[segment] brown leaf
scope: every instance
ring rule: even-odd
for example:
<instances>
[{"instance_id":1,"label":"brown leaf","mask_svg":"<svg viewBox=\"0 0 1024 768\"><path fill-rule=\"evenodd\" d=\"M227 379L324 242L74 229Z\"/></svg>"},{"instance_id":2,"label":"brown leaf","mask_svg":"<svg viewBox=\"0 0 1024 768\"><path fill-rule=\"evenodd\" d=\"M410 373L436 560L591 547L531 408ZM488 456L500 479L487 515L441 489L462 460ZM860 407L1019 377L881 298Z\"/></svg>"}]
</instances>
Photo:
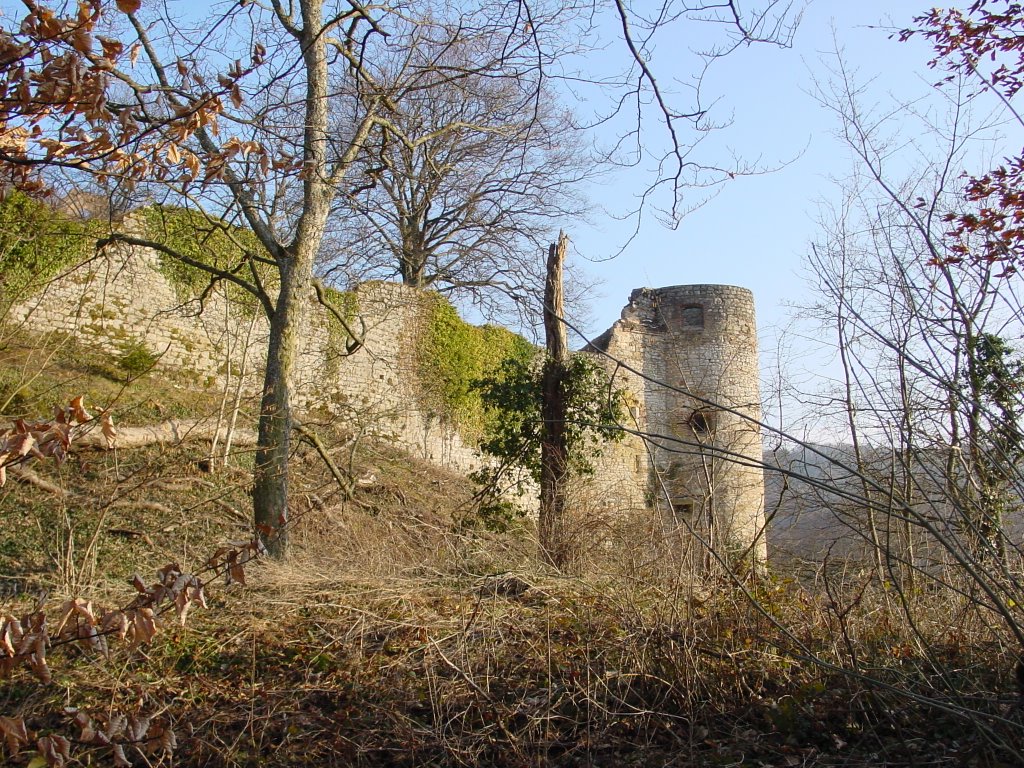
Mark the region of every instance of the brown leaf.
<instances>
[{"instance_id":1,"label":"brown leaf","mask_svg":"<svg viewBox=\"0 0 1024 768\"><path fill-rule=\"evenodd\" d=\"M129 621L126 615L121 610L114 610L103 615L101 622L101 628L105 631L116 631L120 639L124 639L129 631Z\"/></svg>"},{"instance_id":2,"label":"brown leaf","mask_svg":"<svg viewBox=\"0 0 1024 768\"><path fill-rule=\"evenodd\" d=\"M84 406L84 396L80 395L70 401L69 408L73 423L80 424L86 423L92 419L91 415L87 411Z\"/></svg>"},{"instance_id":3,"label":"brown leaf","mask_svg":"<svg viewBox=\"0 0 1024 768\"><path fill-rule=\"evenodd\" d=\"M112 60L120 56L124 49L124 44L117 40L101 36L97 37L100 41L103 51L105 57Z\"/></svg>"},{"instance_id":4,"label":"brown leaf","mask_svg":"<svg viewBox=\"0 0 1024 768\"><path fill-rule=\"evenodd\" d=\"M160 746L164 752L171 753L177 748L177 742L175 732L169 727L165 727L160 735Z\"/></svg>"},{"instance_id":5,"label":"brown leaf","mask_svg":"<svg viewBox=\"0 0 1024 768\"><path fill-rule=\"evenodd\" d=\"M0 627L0 650L3 650L6 655L11 656L17 655L15 645L21 641L24 633L20 621L13 617L7 616Z\"/></svg>"},{"instance_id":6,"label":"brown leaf","mask_svg":"<svg viewBox=\"0 0 1024 768\"><path fill-rule=\"evenodd\" d=\"M134 742L141 742L146 738L150 725L150 717L142 717L130 716L128 723L128 735L130 740Z\"/></svg>"},{"instance_id":7,"label":"brown leaf","mask_svg":"<svg viewBox=\"0 0 1024 768\"><path fill-rule=\"evenodd\" d=\"M40 753L51 768L62 768L66 761L70 759L70 743L65 737L58 735L51 735L37 740L37 747Z\"/></svg>"},{"instance_id":8,"label":"brown leaf","mask_svg":"<svg viewBox=\"0 0 1024 768\"><path fill-rule=\"evenodd\" d=\"M32 648L32 653L29 659L29 665L40 681L45 684L49 684L52 679L52 675L46 660L46 639L45 635L36 635L34 641Z\"/></svg>"},{"instance_id":9,"label":"brown leaf","mask_svg":"<svg viewBox=\"0 0 1024 768\"><path fill-rule=\"evenodd\" d=\"M243 566L238 563L233 563L229 568L230 580L237 582L243 585L246 585L246 583Z\"/></svg>"},{"instance_id":10,"label":"brown leaf","mask_svg":"<svg viewBox=\"0 0 1024 768\"><path fill-rule=\"evenodd\" d=\"M119 738L124 735L127 724L127 719L122 713L116 712L111 715L107 725L107 737L111 740Z\"/></svg>"},{"instance_id":11,"label":"brown leaf","mask_svg":"<svg viewBox=\"0 0 1024 768\"><path fill-rule=\"evenodd\" d=\"M35 439L31 433L23 433L11 437L8 442L7 448L17 457L22 457L30 453L35 445Z\"/></svg>"},{"instance_id":12,"label":"brown leaf","mask_svg":"<svg viewBox=\"0 0 1024 768\"><path fill-rule=\"evenodd\" d=\"M113 425L112 417L109 411L105 411L100 414L99 418L101 427L101 431L106 440L108 450L114 448L116 443L117 432Z\"/></svg>"},{"instance_id":13,"label":"brown leaf","mask_svg":"<svg viewBox=\"0 0 1024 768\"><path fill-rule=\"evenodd\" d=\"M175 608L178 614L179 621L182 626L185 626L187 616L190 606L191 601L187 591L182 591L177 593L174 597Z\"/></svg>"},{"instance_id":14,"label":"brown leaf","mask_svg":"<svg viewBox=\"0 0 1024 768\"><path fill-rule=\"evenodd\" d=\"M139 11L141 7L141 0L116 0L117 7L122 12L128 14L135 13Z\"/></svg>"},{"instance_id":15,"label":"brown leaf","mask_svg":"<svg viewBox=\"0 0 1024 768\"><path fill-rule=\"evenodd\" d=\"M132 765L126 756L124 750L123 745L119 744L113 744L112 749L114 760L114 765L117 768L131 768Z\"/></svg>"},{"instance_id":16,"label":"brown leaf","mask_svg":"<svg viewBox=\"0 0 1024 768\"><path fill-rule=\"evenodd\" d=\"M176 563L170 563L157 570L157 578L160 583L173 589L178 589L176 583L182 576L180 564Z\"/></svg>"},{"instance_id":17,"label":"brown leaf","mask_svg":"<svg viewBox=\"0 0 1024 768\"><path fill-rule=\"evenodd\" d=\"M157 626L154 612L148 608L139 608L134 614L130 621L132 638L134 643L140 643L149 644L157 633Z\"/></svg>"},{"instance_id":18,"label":"brown leaf","mask_svg":"<svg viewBox=\"0 0 1024 768\"><path fill-rule=\"evenodd\" d=\"M29 736L23 718L12 718L4 716L0 716L0 734L2 734L8 750L11 756L17 755L21 747L29 743Z\"/></svg>"}]
</instances>

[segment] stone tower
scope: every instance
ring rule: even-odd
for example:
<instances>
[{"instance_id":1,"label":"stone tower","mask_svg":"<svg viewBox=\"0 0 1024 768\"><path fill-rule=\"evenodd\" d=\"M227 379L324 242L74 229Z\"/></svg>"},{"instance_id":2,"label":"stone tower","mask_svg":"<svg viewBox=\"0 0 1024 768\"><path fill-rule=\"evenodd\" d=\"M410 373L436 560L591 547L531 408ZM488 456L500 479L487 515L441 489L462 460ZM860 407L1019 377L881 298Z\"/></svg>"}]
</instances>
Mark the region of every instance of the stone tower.
<instances>
[{"instance_id":1,"label":"stone tower","mask_svg":"<svg viewBox=\"0 0 1024 768\"><path fill-rule=\"evenodd\" d=\"M615 383L631 390L630 416L639 435L614 448L601 463L601 472L610 492L655 509L666 529L687 537L692 530L721 554L764 562L767 552L764 533L764 481L762 465L758 355L753 296L749 289L718 285L687 285L634 290L619 320L590 347L604 352L637 371L638 375L619 369Z\"/></svg>"}]
</instances>

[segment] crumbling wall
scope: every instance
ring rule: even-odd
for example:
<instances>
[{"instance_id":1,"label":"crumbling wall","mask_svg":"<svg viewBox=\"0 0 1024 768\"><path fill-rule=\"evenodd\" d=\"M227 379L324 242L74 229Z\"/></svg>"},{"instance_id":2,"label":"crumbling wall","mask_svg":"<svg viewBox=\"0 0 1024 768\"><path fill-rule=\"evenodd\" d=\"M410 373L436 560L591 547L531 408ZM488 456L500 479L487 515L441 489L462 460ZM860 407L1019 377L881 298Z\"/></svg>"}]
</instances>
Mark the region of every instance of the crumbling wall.
<instances>
[{"instance_id":1,"label":"crumbling wall","mask_svg":"<svg viewBox=\"0 0 1024 768\"><path fill-rule=\"evenodd\" d=\"M666 531L693 531L722 552L752 551L755 559L764 560L764 485L761 458L757 346L753 299L749 290L714 284L634 290L619 320L589 348L613 375L613 386L626 390L625 440L606 445L594 478L587 485L588 503L605 515L652 509ZM52 282L42 293L14 310L13 319L30 323L35 330L65 331L116 356L137 342L160 356L160 365L193 372L196 387L221 386L227 376L247 371L249 391L258 392L266 348L267 322L259 311L240 312L215 290L200 303L183 300L163 274L156 253L120 243ZM478 468L481 460L452 427L426 407L415 354L423 329L427 297L422 291L391 283L368 283L357 289L351 314L355 330L364 336L365 346L345 357L345 333L312 298L297 371L296 404L300 410L325 409L350 421L354 429L387 438L431 462L465 472Z\"/></svg>"},{"instance_id":2,"label":"crumbling wall","mask_svg":"<svg viewBox=\"0 0 1024 768\"><path fill-rule=\"evenodd\" d=\"M33 330L73 333L81 343L98 347L115 357L139 342L159 357L158 365L193 373L196 388L222 386L227 377L247 371L247 390L257 392L261 382L268 332L268 322L259 310L246 313L231 305L221 292L214 291L202 301L184 301L160 269L158 255L148 249L118 243L49 284L41 293L11 311L11 320L28 324ZM420 405L418 378L414 352L422 326L424 293L398 284L377 282L363 285L355 292L354 330L365 334L365 345L350 356L345 356L345 333L312 296L296 377L296 405L300 410L322 408L350 420L354 428L391 440L428 461L466 472L479 467L479 459L454 428Z\"/></svg>"}]
</instances>

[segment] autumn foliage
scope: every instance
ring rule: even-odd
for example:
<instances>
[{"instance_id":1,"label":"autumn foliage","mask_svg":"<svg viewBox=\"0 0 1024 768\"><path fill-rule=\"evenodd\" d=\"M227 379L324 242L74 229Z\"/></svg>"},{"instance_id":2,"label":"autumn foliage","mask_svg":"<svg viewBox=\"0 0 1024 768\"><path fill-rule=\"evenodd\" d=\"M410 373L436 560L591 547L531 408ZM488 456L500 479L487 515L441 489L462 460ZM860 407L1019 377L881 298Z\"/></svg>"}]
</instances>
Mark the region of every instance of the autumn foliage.
<instances>
[{"instance_id":1,"label":"autumn foliage","mask_svg":"<svg viewBox=\"0 0 1024 768\"><path fill-rule=\"evenodd\" d=\"M20 23L0 28L0 183L34 194L46 194L47 187L37 170L57 166L89 170L101 181L109 177L128 180L170 178L207 181L220 176L230 156L261 151L256 143L229 139L222 147L201 158L181 145L203 128L217 134L217 120L225 98L237 106L243 101L238 81L261 63L264 50L256 44L250 63L235 62L213 82L204 82L195 99L183 101L158 95L167 89L139 81L135 72L143 42L126 43L101 33L111 26L105 22L106 16L122 14L130 17L141 8L140 0L117 0L116 5L100 0L81 0L67 9L29 1ZM182 80L202 77L179 58L174 70ZM113 84L120 86L122 95L115 99L111 93ZM263 167L269 166L269 158L262 158Z\"/></svg>"},{"instance_id":2,"label":"autumn foliage","mask_svg":"<svg viewBox=\"0 0 1024 768\"><path fill-rule=\"evenodd\" d=\"M204 579L222 577L226 583L245 583L244 564L267 551L260 539L233 542L216 550L199 573L187 572L176 562L157 569L156 580L148 584L138 573L131 580L137 594L128 605L112 608L97 607L92 601L77 597L64 601L56 615L50 615L41 607L20 616L0 613L0 679L9 678L16 670L24 669L45 686L54 680L48 656L56 648L76 646L103 657L110 657L110 643L120 641L132 646L150 645L168 614L184 625L193 605L207 606ZM58 410L52 420L29 423L19 419L10 427L0 431L0 486L6 481L6 468L34 459L65 460L76 438L86 430L99 427L108 449L116 445L117 434L108 410L91 417L80 395ZM65 711L79 732L75 743L92 747L109 747L115 766L132 766L126 750L134 750L144 755L170 754L178 742L169 722L156 718L112 711L99 721L85 712L72 709ZM71 759L72 741L57 733L34 739L22 717L0 716L0 736L9 757L34 744L43 765L60 767Z\"/></svg>"},{"instance_id":3,"label":"autumn foliage","mask_svg":"<svg viewBox=\"0 0 1024 768\"><path fill-rule=\"evenodd\" d=\"M962 76L979 82L999 96L1020 123L1021 119L1010 103L1024 85L1024 5L1004 0L977 0L965 11L957 9L933 9L913 20L919 27L902 31L901 40L920 34L933 44L936 55L929 65L949 71L948 80ZM941 260L947 263L970 262L1000 264L1004 275L1016 272L1024 260L1024 153L1023 149L1017 156L1006 158L1003 163L981 176L968 178L964 190L968 211L946 213L945 220L950 223L948 255Z\"/></svg>"}]
</instances>

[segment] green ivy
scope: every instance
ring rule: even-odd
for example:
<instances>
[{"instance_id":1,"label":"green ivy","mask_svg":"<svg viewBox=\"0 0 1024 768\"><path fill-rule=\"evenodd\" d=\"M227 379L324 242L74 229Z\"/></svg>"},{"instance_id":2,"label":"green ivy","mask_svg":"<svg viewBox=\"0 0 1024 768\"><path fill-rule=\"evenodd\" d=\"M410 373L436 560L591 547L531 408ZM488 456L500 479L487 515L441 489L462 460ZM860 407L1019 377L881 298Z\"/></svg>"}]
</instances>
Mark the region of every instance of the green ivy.
<instances>
[{"instance_id":1,"label":"green ivy","mask_svg":"<svg viewBox=\"0 0 1024 768\"><path fill-rule=\"evenodd\" d=\"M146 237L190 258L225 272L237 274L241 279L252 282L250 263L253 264L265 287L274 282L274 270L271 265L255 262L257 258L269 258L267 253L251 230L215 219L199 211L176 207L155 205L141 210L146 232ZM186 301L198 298L210 286L211 274L203 269L189 265L165 253L158 252L161 273L171 282L181 300ZM260 309L258 300L252 293L232 283L226 282L228 298L247 316Z\"/></svg>"},{"instance_id":2,"label":"green ivy","mask_svg":"<svg viewBox=\"0 0 1024 768\"><path fill-rule=\"evenodd\" d=\"M103 226L101 222L75 220L58 213L44 203L30 198L22 193L11 191L0 202L0 307L5 310L15 304L28 298L65 270L84 260L99 237Z\"/></svg>"},{"instance_id":3,"label":"green ivy","mask_svg":"<svg viewBox=\"0 0 1024 768\"><path fill-rule=\"evenodd\" d=\"M537 349L522 337L506 329L491 325L475 326L462 320L453 306L440 295L432 295L426 317L425 333L417 351L420 380L424 383L426 404L458 427L465 437L477 438L484 433L489 418L475 382L496 374L507 360L519 360L525 365L537 355Z\"/></svg>"},{"instance_id":4,"label":"green ivy","mask_svg":"<svg viewBox=\"0 0 1024 768\"><path fill-rule=\"evenodd\" d=\"M329 312L323 310L328 338L328 350L326 362L325 376L329 378L337 374L349 340L349 335L343 326ZM325 286L323 291L325 300L332 306L352 329L359 311L358 295L353 291L341 291L331 287Z\"/></svg>"},{"instance_id":5,"label":"green ivy","mask_svg":"<svg viewBox=\"0 0 1024 768\"><path fill-rule=\"evenodd\" d=\"M542 403L543 366L510 359L495 373L480 380L476 385L486 412L486 430L479 444L484 452L500 460L502 466L515 466L525 470L539 484L541 471ZM568 363L563 382L567 409L566 442L571 469L579 476L588 476L594 473L593 458L600 456L604 442L621 440L624 434L618 426L625 414L625 391L611 387L608 374L601 365L589 356L577 353Z\"/></svg>"}]
</instances>

